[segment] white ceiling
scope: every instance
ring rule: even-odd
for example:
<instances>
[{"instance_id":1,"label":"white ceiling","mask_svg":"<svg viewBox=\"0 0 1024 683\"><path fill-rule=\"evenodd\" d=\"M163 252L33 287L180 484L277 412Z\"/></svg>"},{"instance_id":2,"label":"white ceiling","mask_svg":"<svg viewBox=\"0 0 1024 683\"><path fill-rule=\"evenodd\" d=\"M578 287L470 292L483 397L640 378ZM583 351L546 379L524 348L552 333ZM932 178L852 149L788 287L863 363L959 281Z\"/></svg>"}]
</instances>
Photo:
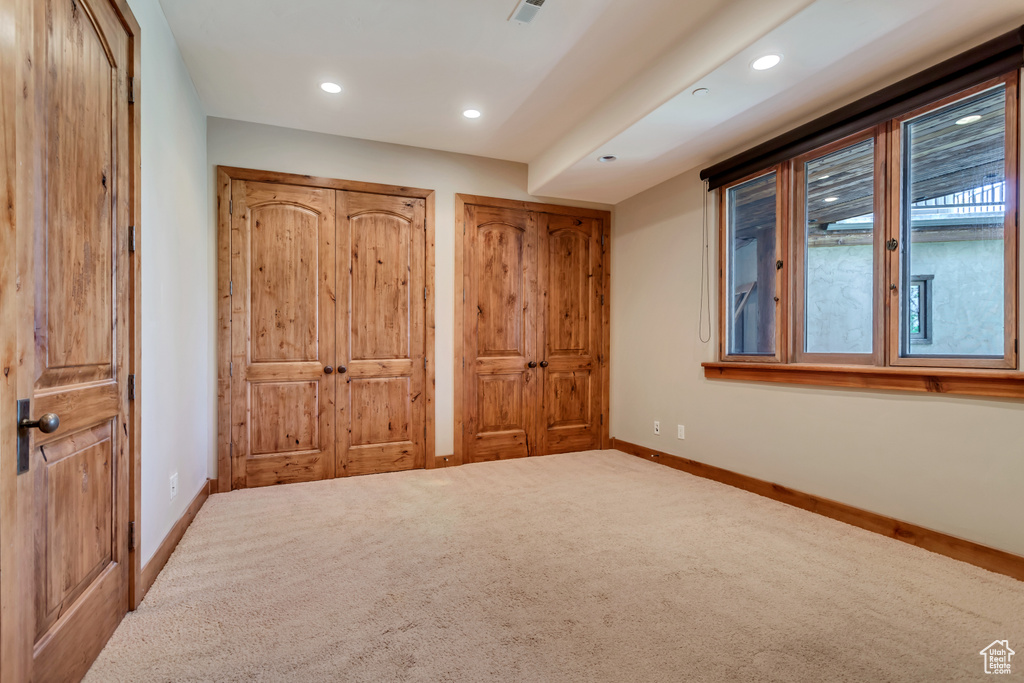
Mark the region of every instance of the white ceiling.
<instances>
[{"instance_id":1,"label":"white ceiling","mask_svg":"<svg viewBox=\"0 0 1024 683\"><path fill-rule=\"evenodd\" d=\"M515 0L160 0L208 115L530 163L531 193L614 204L692 167L721 159L782 129L902 76L910 69L1024 24L1024 1L1004 0L548 0L531 25L508 22ZM784 54L782 65L766 72L751 71L749 61L768 50ZM345 91L333 96L320 91L320 81L341 83ZM597 164L596 156L609 153L620 156L615 164ZM695 87L711 88L711 96L697 99L688 94ZM472 122L460 114L470 106L484 114Z\"/></svg>"}]
</instances>

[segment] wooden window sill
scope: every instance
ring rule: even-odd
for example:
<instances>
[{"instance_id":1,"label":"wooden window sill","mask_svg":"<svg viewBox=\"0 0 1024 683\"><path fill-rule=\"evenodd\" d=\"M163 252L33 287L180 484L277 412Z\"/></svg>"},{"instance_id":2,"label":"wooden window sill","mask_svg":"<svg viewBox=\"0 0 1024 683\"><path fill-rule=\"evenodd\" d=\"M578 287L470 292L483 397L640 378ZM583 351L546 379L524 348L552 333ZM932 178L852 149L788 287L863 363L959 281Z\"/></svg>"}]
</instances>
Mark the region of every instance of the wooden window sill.
<instances>
[{"instance_id":1,"label":"wooden window sill","mask_svg":"<svg viewBox=\"0 0 1024 683\"><path fill-rule=\"evenodd\" d=\"M825 386L951 394L1023 399L1024 395L1024 372L1000 370L886 367L854 365L785 364L722 362L703 362L705 378Z\"/></svg>"}]
</instances>

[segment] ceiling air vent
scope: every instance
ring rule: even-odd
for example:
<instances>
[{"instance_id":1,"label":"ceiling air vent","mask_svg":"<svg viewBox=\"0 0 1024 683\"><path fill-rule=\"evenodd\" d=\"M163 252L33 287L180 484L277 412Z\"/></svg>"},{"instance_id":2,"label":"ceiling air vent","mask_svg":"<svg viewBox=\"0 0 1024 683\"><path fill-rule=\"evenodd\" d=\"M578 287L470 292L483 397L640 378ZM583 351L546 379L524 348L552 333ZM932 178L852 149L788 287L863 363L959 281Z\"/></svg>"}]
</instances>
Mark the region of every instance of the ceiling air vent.
<instances>
[{"instance_id":1,"label":"ceiling air vent","mask_svg":"<svg viewBox=\"0 0 1024 683\"><path fill-rule=\"evenodd\" d=\"M523 24L530 23L535 17L546 0L520 0L510 19Z\"/></svg>"}]
</instances>

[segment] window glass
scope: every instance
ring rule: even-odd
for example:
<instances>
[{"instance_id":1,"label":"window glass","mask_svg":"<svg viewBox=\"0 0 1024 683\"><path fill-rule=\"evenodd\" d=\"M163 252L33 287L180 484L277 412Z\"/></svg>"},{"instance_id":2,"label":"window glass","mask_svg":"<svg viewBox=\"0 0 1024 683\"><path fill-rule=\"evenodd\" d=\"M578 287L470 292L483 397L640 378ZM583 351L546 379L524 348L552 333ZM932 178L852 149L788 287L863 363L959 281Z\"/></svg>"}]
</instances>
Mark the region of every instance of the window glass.
<instances>
[{"instance_id":1,"label":"window glass","mask_svg":"<svg viewBox=\"0 0 1024 683\"><path fill-rule=\"evenodd\" d=\"M772 173L727 189L726 211L728 224L727 240L728 262L728 353L735 355L775 355L776 267L776 217L777 173Z\"/></svg>"},{"instance_id":2,"label":"window glass","mask_svg":"<svg viewBox=\"0 0 1024 683\"><path fill-rule=\"evenodd\" d=\"M806 163L804 192L806 224L804 246L804 350L809 353L871 354L873 347L874 249L875 219L874 215L875 141L869 139Z\"/></svg>"},{"instance_id":3,"label":"window glass","mask_svg":"<svg viewBox=\"0 0 1024 683\"><path fill-rule=\"evenodd\" d=\"M1006 204L1005 151L1005 89L1002 85L904 123L902 223L901 356L947 356L1002 357L1004 353L1005 252L1004 237ZM930 273L929 278L918 278L915 273Z\"/></svg>"}]
</instances>

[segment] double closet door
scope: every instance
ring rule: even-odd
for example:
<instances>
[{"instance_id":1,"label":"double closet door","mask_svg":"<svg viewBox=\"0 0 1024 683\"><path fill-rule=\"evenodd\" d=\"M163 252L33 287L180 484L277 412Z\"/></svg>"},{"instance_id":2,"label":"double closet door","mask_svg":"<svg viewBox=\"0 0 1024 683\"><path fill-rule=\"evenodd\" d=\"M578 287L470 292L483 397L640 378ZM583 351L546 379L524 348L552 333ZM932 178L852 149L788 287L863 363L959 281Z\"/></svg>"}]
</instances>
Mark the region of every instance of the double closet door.
<instances>
[{"instance_id":1,"label":"double closet door","mask_svg":"<svg viewBox=\"0 0 1024 683\"><path fill-rule=\"evenodd\" d=\"M607 320L605 240L608 213L462 196L462 269L463 275L461 387L457 408L461 416L461 461L466 463L604 448L607 442Z\"/></svg>"},{"instance_id":2,"label":"double closet door","mask_svg":"<svg viewBox=\"0 0 1024 683\"><path fill-rule=\"evenodd\" d=\"M234 179L230 188L231 252L229 295L231 300L230 400L232 489L421 468L425 460L425 200L421 198Z\"/></svg>"}]
</instances>

